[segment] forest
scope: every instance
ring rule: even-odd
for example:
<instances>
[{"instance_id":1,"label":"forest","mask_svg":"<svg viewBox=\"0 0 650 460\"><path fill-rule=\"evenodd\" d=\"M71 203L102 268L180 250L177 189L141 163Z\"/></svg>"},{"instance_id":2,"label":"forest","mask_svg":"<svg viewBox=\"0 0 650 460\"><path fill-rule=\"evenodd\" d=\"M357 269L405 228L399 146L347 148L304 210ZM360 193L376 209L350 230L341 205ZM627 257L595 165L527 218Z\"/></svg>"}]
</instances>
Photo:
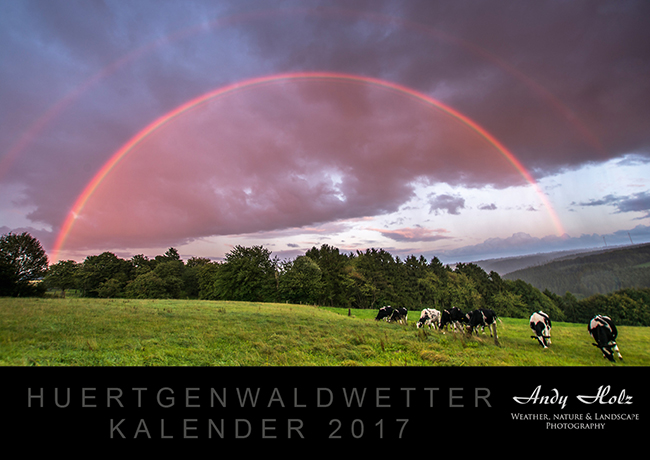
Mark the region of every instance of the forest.
<instances>
[{"instance_id":1,"label":"forest","mask_svg":"<svg viewBox=\"0 0 650 460\"><path fill-rule=\"evenodd\" d=\"M513 279L522 279L540 289L547 289L553 293L563 295L568 291L579 298L588 297L595 294L603 294L628 288L650 288L650 244L642 244L628 247L599 251L593 254L574 255L560 259L541 265L514 271L505 275L504 278Z\"/></svg>"},{"instance_id":2,"label":"forest","mask_svg":"<svg viewBox=\"0 0 650 460\"><path fill-rule=\"evenodd\" d=\"M36 244L37 259L41 261L40 268L31 271L32 276L40 281L13 285L5 281L0 288L0 295L45 295L114 298L200 299L303 304L349 308L376 309L386 305L399 306L418 312L424 308L446 309L455 306L466 312L480 308L490 308L502 317L525 318L535 311L543 310L555 321L586 322L596 314L607 314L621 325L650 326L650 288L627 288L579 299L570 292L560 295L546 288L542 290L521 279L505 279L493 271L488 273L474 263L459 263L453 269L435 257L430 260L413 255L401 259L382 249L369 249L347 254L327 244L311 249L291 260L280 260L263 246L235 246L221 262L195 257L183 261L175 248L170 248L163 254L150 258L141 254L125 260L110 252L89 256L81 263L65 259L51 265L43 264L40 244ZM28 277L12 272L13 255L21 251L7 249L6 240L24 235L3 235L0 244L0 268L7 276L4 280Z\"/></svg>"}]
</instances>

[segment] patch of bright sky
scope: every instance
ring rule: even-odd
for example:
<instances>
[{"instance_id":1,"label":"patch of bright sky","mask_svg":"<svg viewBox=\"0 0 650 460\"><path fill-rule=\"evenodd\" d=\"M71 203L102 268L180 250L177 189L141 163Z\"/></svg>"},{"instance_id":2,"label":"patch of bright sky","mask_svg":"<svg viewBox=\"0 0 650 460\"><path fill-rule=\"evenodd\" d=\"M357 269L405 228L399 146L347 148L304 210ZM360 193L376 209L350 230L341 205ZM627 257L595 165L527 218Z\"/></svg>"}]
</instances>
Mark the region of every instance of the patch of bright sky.
<instances>
[{"instance_id":1,"label":"patch of bright sky","mask_svg":"<svg viewBox=\"0 0 650 460\"><path fill-rule=\"evenodd\" d=\"M604 234L633 227L641 223L648 224L648 219L642 219L647 212L619 212L613 205L585 206L581 204L597 201L609 196L613 196L623 199L634 194L650 190L650 162L636 161L634 156L630 155L622 159L614 159L603 163L589 165L576 170L567 171L540 180L540 187L547 193L557 212L568 234L572 236L595 233Z\"/></svg>"},{"instance_id":2,"label":"patch of bright sky","mask_svg":"<svg viewBox=\"0 0 650 460\"><path fill-rule=\"evenodd\" d=\"M508 238L521 231L539 239L558 233L540 197L531 185L501 189L453 187L447 184L417 185L412 199L390 214L318 224L297 229L289 229L252 234L200 238L186 244L176 246L184 259L196 256L221 259L236 245L249 246L262 244L281 259L292 259L311 248L327 244L343 251L363 250L370 247L383 248L396 255L430 253L479 244L490 238ZM641 219L648 213L636 212L620 213L613 205L583 206L579 204L600 200L609 195L623 198L650 189L650 162L635 161L632 156L567 171L541 179L538 184L553 206L567 234L572 238L585 234L607 234L632 228L640 224L650 224L650 218ZM429 230L430 234L446 237L433 241L397 241L382 234L379 230L390 231L415 228ZM430 208L431 197L447 195L465 200L455 215L441 209L437 213ZM0 199L0 210L4 220L11 218L11 227L29 223L7 199ZM164 252L167 248L133 250L133 254L142 252L153 257ZM336 175L332 174L332 181L336 184Z\"/></svg>"}]
</instances>

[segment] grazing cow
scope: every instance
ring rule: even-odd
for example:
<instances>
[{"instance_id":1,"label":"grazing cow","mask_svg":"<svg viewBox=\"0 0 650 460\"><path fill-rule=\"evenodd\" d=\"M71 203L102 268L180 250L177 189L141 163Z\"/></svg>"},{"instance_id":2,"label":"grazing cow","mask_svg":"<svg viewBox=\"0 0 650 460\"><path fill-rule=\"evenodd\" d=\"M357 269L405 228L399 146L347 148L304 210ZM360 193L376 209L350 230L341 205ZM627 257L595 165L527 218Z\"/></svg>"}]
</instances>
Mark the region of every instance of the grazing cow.
<instances>
[{"instance_id":1,"label":"grazing cow","mask_svg":"<svg viewBox=\"0 0 650 460\"><path fill-rule=\"evenodd\" d=\"M430 330L433 325L437 330L440 319L440 312L435 309L424 309L421 311L421 315L416 325L417 328L428 326Z\"/></svg>"},{"instance_id":2,"label":"grazing cow","mask_svg":"<svg viewBox=\"0 0 650 460\"><path fill-rule=\"evenodd\" d=\"M460 329L460 323L467 322L467 318L458 307L452 307L451 309L445 310L441 313L439 327L441 331L444 328L448 327L449 324L453 325L454 331L458 328Z\"/></svg>"},{"instance_id":3,"label":"grazing cow","mask_svg":"<svg viewBox=\"0 0 650 460\"><path fill-rule=\"evenodd\" d=\"M475 330L478 336L478 327L481 327L483 333L484 329L487 325L491 337L493 336L496 342L498 339L496 325L497 315L492 309L478 309L467 314L468 325L467 329L470 335L474 332ZM494 336L492 333L494 330Z\"/></svg>"},{"instance_id":4,"label":"grazing cow","mask_svg":"<svg viewBox=\"0 0 650 460\"><path fill-rule=\"evenodd\" d=\"M380 308L376 317L375 320L379 321L379 320L383 319L388 322L393 312L393 308L390 306L385 306L381 308Z\"/></svg>"},{"instance_id":5,"label":"grazing cow","mask_svg":"<svg viewBox=\"0 0 650 460\"><path fill-rule=\"evenodd\" d=\"M532 314L530 318L530 327L535 333L535 335L530 337L536 339L537 339L542 347L547 349L551 342L551 321L548 315L541 311Z\"/></svg>"},{"instance_id":6,"label":"grazing cow","mask_svg":"<svg viewBox=\"0 0 650 460\"><path fill-rule=\"evenodd\" d=\"M613 354L615 351L618 355L619 359L623 359L621 354L615 341L617 337L617 330L612 320L608 316L596 315L590 322L588 326L588 330L591 336L596 342L594 345L601 349L604 357L613 362L615 361Z\"/></svg>"},{"instance_id":7,"label":"grazing cow","mask_svg":"<svg viewBox=\"0 0 650 460\"><path fill-rule=\"evenodd\" d=\"M388 320L388 322L397 322L400 324L406 324L407 322L407 318L408 312L406 308L402 307L396 307L398 308L394 308Z\"/></svg>"}]
</instances>

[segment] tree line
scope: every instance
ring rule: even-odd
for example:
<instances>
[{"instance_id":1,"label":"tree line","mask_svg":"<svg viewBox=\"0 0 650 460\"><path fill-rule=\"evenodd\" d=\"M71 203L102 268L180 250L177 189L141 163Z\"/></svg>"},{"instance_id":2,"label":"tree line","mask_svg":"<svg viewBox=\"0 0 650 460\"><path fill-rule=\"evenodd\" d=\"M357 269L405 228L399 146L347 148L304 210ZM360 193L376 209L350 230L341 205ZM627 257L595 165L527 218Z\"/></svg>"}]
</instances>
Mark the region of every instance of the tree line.
<instances>
[{"instance_id":1,"label":"tree line","mask_svg":"<svg viewBox=\"0 0 650 460\"><path fill-rule=\"evenodd\" d=\"M0 295L39 295L48 289L63 297L70 289L84 297L111 298L186 298L262 302L281 302L350 308L376 309L386 305L403 306L414 312L426 308L447 309L455 306L466 312L479 308L490 308L503 317L526 318L535 311L544 310L555 321L586 322L597 313L610 315L620 324L650 326L650 289L624 289L610 294L578 299L570 293L560 296L547 289L543 291L520 279L512 280L501 278L494 270L488 273L476 264L460 263L452 268L434 257L430 260L413 254L402 259L382 249L370 249L346 253L325 243L320 248L314 247L294 259L281 260L263 246L235 246L221 262L195 256L184 262L175 248L169 248L164 254L151 258L140 254L125 260L110 252L89 256L81 263L70 260L63 260L48 266L46 256L44 266L34 272L34 278L42 277L42 283L30 283L31 290L0 290ZM0 242L0 267L12 267L11 255L3 248L6 234Z\"/></svg>"}]
</instances>

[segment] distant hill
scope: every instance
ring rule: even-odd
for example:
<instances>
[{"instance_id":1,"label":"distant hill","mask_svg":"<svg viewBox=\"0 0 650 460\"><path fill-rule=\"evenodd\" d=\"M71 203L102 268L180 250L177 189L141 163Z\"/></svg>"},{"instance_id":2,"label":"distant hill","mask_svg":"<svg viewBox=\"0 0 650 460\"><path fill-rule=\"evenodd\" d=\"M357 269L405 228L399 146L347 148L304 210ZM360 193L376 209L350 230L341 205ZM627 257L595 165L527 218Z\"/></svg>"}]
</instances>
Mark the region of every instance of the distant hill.
<instances>
[{"instance_id":1,"label":"distant hill","mask_svg":"<svg viewBox=\"0 0 650 460\"><path fill-rule=\"evenodd\" d=\"M578 297L584 297L595 294L605 294L624 288L650 288L650 244L641 244L615 248L605 248L595 251L565 254L554 253L529 256L521 260L485 261L490 263L485 265L499 268L507 272L501 277L513 280L520 279L543 291L547 289L555 294L562 295L569 291ZM518 265L531 264L526 268L516 269L508 273L507 269ZM482 264L476 263L489 272ZM546 263L543 257L547 257Z\"/></svg>"},{"instance_id":2,"label":"distant hill","mask_svg":"<svg viewBox=\"0 0 650 460\"><path fill-rule=\"evenodd\" d=\"M494 259L480 260L473 263L479 266L488 273L494 271L502 276L512 272L526 268L545 264L553 260L576 256L577 254L592 253L600 253L602 250L585 249L580 250L571 250L532 254L528 255Z\"/></svg>"}]
</instances>

